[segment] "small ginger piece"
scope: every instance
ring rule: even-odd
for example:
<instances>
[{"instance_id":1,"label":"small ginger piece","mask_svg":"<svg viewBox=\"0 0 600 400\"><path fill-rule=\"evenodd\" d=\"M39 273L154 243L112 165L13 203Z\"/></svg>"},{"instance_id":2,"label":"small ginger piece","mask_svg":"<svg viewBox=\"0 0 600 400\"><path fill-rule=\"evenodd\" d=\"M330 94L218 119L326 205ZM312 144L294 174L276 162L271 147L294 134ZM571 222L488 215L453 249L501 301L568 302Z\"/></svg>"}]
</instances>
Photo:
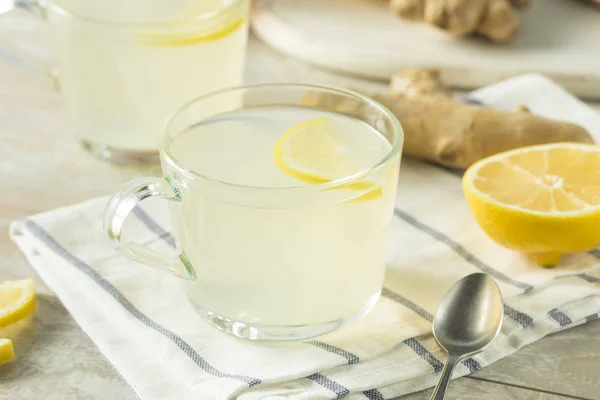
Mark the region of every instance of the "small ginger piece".
<instances>
[{"instance_id":1,"label":"small ginger piece","mask_svg":"<svg viewBox=\"0 0 600 400\"><path fill-rule=\"evenodd\" d=\"M533 145L558 142L574 142L593 143L593 140L585 129L575 124L548 119L528 113L526 108L515 111L503 111L466 103L453 99L442 91L443 86L434 70L424 70L420 72L411 69L401 71L393 77L389 94L363 93L382 104L394 113L401 123L404 131L404 153L409 156L428 160L448 167L459 168L466 168L477 161L488 156L512 149ZM304 100L305 104L353 116L363 116L367 114L361 102L331 94L308 93ZM418 89L413 89L405 80L412 76L412 83L418 88L423 86L425 81L429 80L428 87L436 89L424 94Z\"/></svg>"},{"instance_id":2,"label":"small ginger piece","mask_svg":"<svg viewBox=\"0 0 600 400\"><path fill-rule=\"evenodd\" d=\"M435 68L405 68L393 75L391 81L390 93L405 95L409 97L416 96L425 96L423 95L434 96L449 97L451 94L447 87L442 84L440 77L440 70Z\"/></svg>"},{"instance_id":3,"label":"small ginger piece","mask_svg":"<svg viewBox=\"0 0 600 400\"><path fill-rule=\"evenodd\" d=\"M517 9L529 6L529 0L391 0L390 5L392 11L402 18L413 21L423 21L457 36L461 36L476 33L481 34L496 42L506 42L513 38L520 24L520 19Z\"/></svg>"},{"instance_id":4,"label":"small ginger piece","mask_svg":"<svg viewBox=\"0 0 600 400\"><path fill-rule=\"evenodd\" d=\"M514 36L520 24L520 19L518 14L514 7L507 0L489 0L489 4L485 13L477 29L477 32L497 42L506 42L511 40Z\"/></svg>"}]
</instances>

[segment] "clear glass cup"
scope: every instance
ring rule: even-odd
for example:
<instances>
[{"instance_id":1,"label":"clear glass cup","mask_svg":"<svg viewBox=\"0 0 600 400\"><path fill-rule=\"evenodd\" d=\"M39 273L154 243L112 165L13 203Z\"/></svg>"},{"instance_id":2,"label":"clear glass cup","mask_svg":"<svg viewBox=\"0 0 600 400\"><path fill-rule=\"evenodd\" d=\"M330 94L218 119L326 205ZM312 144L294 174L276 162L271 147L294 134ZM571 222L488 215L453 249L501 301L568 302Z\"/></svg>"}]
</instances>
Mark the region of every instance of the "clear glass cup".
<instances>
[{"instance_id":1,"label":"clear glass cup","mask_svg":"<svg viewBox=\"0 0 600 400\"><path fill-rule=\"evenodd\" d=\"M68 0L35 1L17 1L15 5L38 13L48 22L56 55L56 71L51 72L39 67L34 60L7 44L0 45L20 65L34 66L28 69L50 76L55 86L63 94L70 127L77 138L95 155L120 163L135 163L158 162L158 138L169 116L182 104L202 94L240 84L242 80L247 36L249 0L188 0L172 14L166 14L166 5L177 2L145 3L133 0L94 2L81 2ZM147 16L151 4L163 4L164 10L157 10L156 15L166 15L164 22Z\"/></svg>"},{"instance_id":2,"label":"clear glass cup","mask_svg":"<svg viewBox=\"0 0 600 400\"><path fill-rule=\"evenodd\" d=\"M105 229L109 238L118 242L125 255L142 263L168 270L186 280L188 298L199 314L219 329L243 338L259 340L299 340L324 334L365 315L377 301L382 287L386 262L389 228L393 214L403 134L400 124L392 113L377 102L353 92L325 87L294 84L268 84L227 89L193 100L172 116L161 139L160 150L164 178L143 178L130 182L110 199L105 216ZM272 159L271 138L281 137L283 131L315 114L338 120L351 130L355 155L372 157L366 167L357 172L325 182L312 184L294 180L278 172ZM170 257L127 240L122 232L126 217L142 200L154 196L169 200L173 230L178 256ZM373 145L376 140L385 145L383 152L373 155Z\"/></svg>"}]
</instances>

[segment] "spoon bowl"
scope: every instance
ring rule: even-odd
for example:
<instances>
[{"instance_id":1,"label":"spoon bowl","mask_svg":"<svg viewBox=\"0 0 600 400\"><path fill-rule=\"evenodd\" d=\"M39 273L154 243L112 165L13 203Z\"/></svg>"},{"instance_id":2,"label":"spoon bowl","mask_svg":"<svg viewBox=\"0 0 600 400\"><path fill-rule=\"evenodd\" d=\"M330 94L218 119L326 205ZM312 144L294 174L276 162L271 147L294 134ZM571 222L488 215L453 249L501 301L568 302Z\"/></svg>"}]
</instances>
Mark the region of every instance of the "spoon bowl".
<instances>
[{"instance_id":1,"label":"spoon bowl","mask_svg":"<svg viewBox=\"0 0 600 400\"><path fill-rule=\"evenodd\" d=\"M459 281L447 292L436 313L433 325L433 333L437 343L450 354L462 354L466 357L472 353L481 351L494 340L500 330L503 318L502 297L499 287L489 275L477 273L468 276Z\"/></svg>"},{"instance_id":2,"label":"spoon bowl","mask_svg":"<svg viewBox=\"0 0 600 400\"><path fill-rule=\"evenodd\" d=\"M448 354L448 359L445 365L439 382L430 400L442 400L445 396L445 392L455 366L460 360L483 351L496 337L500 331L503 318L503 304L501 292L497 284L488 274L476 273L467 276L458 282L447 292L436 313L433 324L433 334L437 342Z\"/></svg>"}]
</instances>

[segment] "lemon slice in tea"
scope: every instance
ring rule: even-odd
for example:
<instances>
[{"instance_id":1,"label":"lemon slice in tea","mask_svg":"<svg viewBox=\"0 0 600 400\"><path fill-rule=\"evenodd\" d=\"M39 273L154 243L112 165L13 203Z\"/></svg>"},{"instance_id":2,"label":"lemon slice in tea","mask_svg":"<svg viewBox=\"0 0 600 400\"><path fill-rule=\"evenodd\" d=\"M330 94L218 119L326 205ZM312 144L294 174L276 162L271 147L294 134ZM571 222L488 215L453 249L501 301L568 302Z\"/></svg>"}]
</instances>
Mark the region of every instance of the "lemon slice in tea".
<instances>
[{"instance_id":1,"label":"lemon slice in tea","mask_svg":"<svg viewBox=\"0 0 600 400\"><path fill-rule=\"evenodd\" d=\"M286 174L299 180L311 184L323 184L357 173L361 170L346 152L340 134L337 130L334 123L327 115L316 119L310 120L295 126L283 134L275 144L273 152L274 160L278 168ZM337 187L341 189L367 191L357 199L364 200L372 200L382 196L381 188L373 183L365 180L361 180Z\"/></svg>"}]
</instances>

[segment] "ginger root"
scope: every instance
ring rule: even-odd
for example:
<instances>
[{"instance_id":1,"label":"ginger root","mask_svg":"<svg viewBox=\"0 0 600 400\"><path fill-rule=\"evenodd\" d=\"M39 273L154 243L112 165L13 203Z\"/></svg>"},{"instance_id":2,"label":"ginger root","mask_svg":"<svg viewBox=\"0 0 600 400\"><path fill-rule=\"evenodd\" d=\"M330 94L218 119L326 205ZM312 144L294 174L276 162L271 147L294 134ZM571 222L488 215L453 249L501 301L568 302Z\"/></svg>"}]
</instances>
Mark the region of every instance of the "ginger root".
<instances>
[{"instance_id":1,"label":"ginger root","mask_svg":"<svg viewBox=\"0 0 600 400\"><path fill-rule=\"evenodd\" d=\"M423 21L450 33L459 36L475 33L481 34L496 42L507 42L513 38L520 24L520 19L517 9L528 7L530 0L391 0L390 5L392 11L402 18L413 21Z\"/></svg>"},{"instance_id":2,"label":"ginger root","mask_svg":"<svg viewBox=\"0 0 600 400\"><path fill-rule=\"evenodd\" d=\"M547 119L520 110L516 111L503 111L470 104L455 100L441 92L442 86L439 80L439 74L433 70L416 71L411 69L399 72L393 79L390 94L363 93L384 105L395 114L401 123L404 131L404 154L454 168L466 168L480 159L500 152L531 145L558 142L576 142L593 143L592 138L585 129L575 124ZM353 116L363 116L367 114L360 102L342 98L334 94L328 95L309 93L304 99L305 104L320 107ZM424 94L419 90L413 90L412 87L436 89ZM411 85L406 82L412 78L416 78ZM422 80L434 80L427 83Z\"/></svg>"},{"instance_id":3,"label":"ginger root","mask_svg":"<svg viewBox=\"0 0 600 400\"><path fill-rule=\"evenodd\" d=\"M427 95L427 96L450 97L452 92L441 82L439 69L429 68L406 68L397 73L392 77L390 91L394 94L400 94L412 97L422 96Z\"/></svg>"}]
</instances>

